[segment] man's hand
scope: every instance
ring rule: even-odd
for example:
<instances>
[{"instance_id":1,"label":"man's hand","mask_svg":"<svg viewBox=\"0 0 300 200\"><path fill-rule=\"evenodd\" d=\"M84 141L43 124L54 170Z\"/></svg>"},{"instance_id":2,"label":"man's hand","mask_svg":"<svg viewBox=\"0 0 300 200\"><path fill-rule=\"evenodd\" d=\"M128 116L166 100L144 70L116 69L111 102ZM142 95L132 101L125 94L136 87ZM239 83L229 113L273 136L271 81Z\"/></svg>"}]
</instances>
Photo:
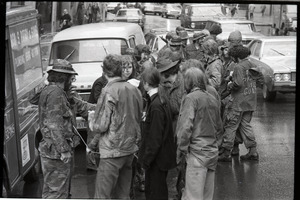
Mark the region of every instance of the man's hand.
<instances>
[{"instance_id":1,"label":"man's hand","mask_svg":"<svg viewBox=\"0 0 300 200\"><path fill-rule=\"evenodd\" d=\"M70 152L64 152L66 153L61 153L61 155L60 159L65 163L67 163L71 161L71 158L72 156Z\"/></svg>"}]
</instances>

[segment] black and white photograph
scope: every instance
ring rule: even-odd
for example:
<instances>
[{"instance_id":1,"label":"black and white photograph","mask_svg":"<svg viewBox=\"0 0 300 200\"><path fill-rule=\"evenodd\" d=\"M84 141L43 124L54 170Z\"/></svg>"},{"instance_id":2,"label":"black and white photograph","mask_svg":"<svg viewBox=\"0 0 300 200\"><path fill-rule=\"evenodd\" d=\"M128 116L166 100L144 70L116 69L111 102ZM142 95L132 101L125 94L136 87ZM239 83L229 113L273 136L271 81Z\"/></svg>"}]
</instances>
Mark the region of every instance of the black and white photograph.
<instances>
[{"instance_id":1,"label":"black and white photograph","mask_svg":"<svg viewBox=\"0 0 300 200\"><path fill-rule=\"evenodd\" d=\"M297 14L300 6L297 1L228 1L159 2L125 2L7 1L1 3L6 13L3 30L3 68L4 101L1 107L3 117L2 152L2 199L96 199L153 200L288 200L297 199L296 178L297 145L296 134L296 88L297 42Z\"/></svg>"}]
</instances>

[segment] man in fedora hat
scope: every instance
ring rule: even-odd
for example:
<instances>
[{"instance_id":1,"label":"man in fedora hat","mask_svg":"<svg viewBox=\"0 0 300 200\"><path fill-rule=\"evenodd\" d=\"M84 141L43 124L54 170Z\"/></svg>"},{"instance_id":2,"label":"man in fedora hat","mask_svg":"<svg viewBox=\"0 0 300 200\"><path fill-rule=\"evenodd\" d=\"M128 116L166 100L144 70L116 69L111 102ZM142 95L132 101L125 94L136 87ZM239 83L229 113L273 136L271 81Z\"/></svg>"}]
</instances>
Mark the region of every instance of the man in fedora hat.
<instances>
[{"instance_id":1,"label":"man in fedora hat","mask_svg":"<svg viewBox=\"0 0 300 200\"><path fill-rule=\"evenodd\" d=\"M39 116L42 139L39 145L39 149L41 160L44 182L43 187L42 198L49 198L54 199L61 198L65 199L70 197L70 190L71 174L73 163L72 161L75 147L79 144L79 137L73 132L73 128L75 125L75 117L71 103L69 93L72 83L76 80L74 75L78 75L69 62L61 59L58 59L54 61L53 68L47 71L48 75L47 79L49 83L38 95Z\"/></svg>"},{"instance_id":2,"label":"man in fedora hat","mask_svg":"<svg viewBox=\"0 0 300 200\"><path fill-rule=\"evenodd\" d=\"M158 53L158 57L160 57L164 50L169 47L170 40L172 39L175 34L176 36L176 33L172 32L168 32L165 37L164 39L161 35L160 37L166 44L160 49Z\"/></svg>"},{"instance_id":3,"label":"man in fedora hat","mask_svg":"<svg viewBox=\"0 0 300 200\"><path fill-rule=\"evenodd\" d=\"M205 37L209 36L209 31L208 33L204 31L199 31L201 32L194 33L193 38L193 43L188 45L187 45L186 49L187 59L194 59L198 60L202 62L204 62L205 58L204 57L204 53L202 48L202 44L205 38Z\"/></svg>"},{"instance_id":4,"label":"man in fedora hat","mask_svg":"<svg viewBox=\"0 0 300 200\"><path fill-rule=\"evenodd\" d=\"M186 48L188 44L189 36L187 32L188 31L182 30L184 31L179 31L178 34L181 38L182 42L182 46L183 58L187 59L185 58L187 58Z\"/></svg>"},{"instance_id":5,"label":"man in fedora hat","mask_svg":"<svg viewBox=\"0 0 300 200\"><path fill-rule=\"evenodd\" d=\"M171 108L173 124L173 129L175 130L181 102L181 100L184 94L184 89L183 78L179 68L181 61L181 54L178 52L173 52L169 49L166 49L162 57L159 57L156 63L156 66L158 70L161 74L161 81L160 85L161 89L166 92L162 92L168 97L165 99L169 99Z\"/></svg>"}]
</instances>

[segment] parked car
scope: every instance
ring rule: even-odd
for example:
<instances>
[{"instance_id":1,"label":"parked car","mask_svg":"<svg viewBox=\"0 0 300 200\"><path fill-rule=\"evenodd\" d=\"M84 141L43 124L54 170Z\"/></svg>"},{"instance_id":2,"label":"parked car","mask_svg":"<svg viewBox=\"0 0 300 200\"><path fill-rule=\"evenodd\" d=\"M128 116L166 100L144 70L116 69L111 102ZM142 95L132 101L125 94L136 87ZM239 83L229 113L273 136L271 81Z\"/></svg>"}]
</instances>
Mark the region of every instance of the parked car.
<instances>
[{"instance_id":1,"label":"parked car","mask_svg":"<svg viewBox=\"0 0 300 200\"><path fill-rule=\"evenodd\" d=\"M204 4L206 3L198 4L200 3L194 4L185 4L187 3L183 4L182 10L180 18L181 22L181 26L185 28L197 30L201 30L205 28L206 24L209 19L212 19L217 16L224 16L221 9L221 5L219 4Z\"/></svg>"},{"instance_id":2,"label":"parked car","mask_svg":"<svg viewBox=\"0 0 300 200\"><path fill-rule=\"evenodd\" d=\"M296 90L296 36L268 36L270 37L265 37L254 40L247 45L251 51L250 60L254 62L261 70L264 76L265 83L263 89L263 98L267 101L274 101L276 96L276 92L287 93L294 93Z\"/></svg>"},{"instance_id":3,"label":"parked car","mask_svg":"<svg viewBox=\"0 0 300 200\"><path fill-rule=\"evenodd\" d=\"M227 40L231 32L238 30L242 33L242 40L243 44L247 44L254 39L262 37L264 37L264 35L258 32L257 33L256 27L253 21L247 20L243 19L245 18L241 18L221 17L223 18L208 20L206 24L205 29L209 30L212 26L216 24L220 25L222 29L222 33L218 35L217 34L217 39L225 41Z\"/></svg>"},{"instance_id":4,"label":"parked car","mask_svg":"<svg viewBox=\"0 0 300 200\"><path fill-rule=\"evenodd\" d=\"M179 4L173 4L169 3L171 4L164 4L162 8L162 15L160 16L165 17L167 18L171 16L175 18L179 19L179 17L181 13L182 6Z\"/></svg>"},{"instance_id":5,"label":"parked car","mask_svg":"<svg viewBox=\"0 0 300 200\"><path fill-rule=\"evenodd\" d=\"M125 22L136 23L140 25L143 31L144 29L145 21L145 17L143 13L142 13L140 9L130 8L126 9L120 9L116 14L113 20L113 21L118 22Z\"/></svg>"},{"instance_id":6,"label":"parked car","mask_svg":"<svg viewBox=\"0 0 300 200\"><path fill-rule=\"evenodd\" d=\"M155 15L161 15L162 11L162 5L155 3L144 3L143 6L143 10L144 14L148 14L151 13Z\"/></svg>"},{"instance_id":7,"label":"parked car","mask_svg":"<svg viewBox=\"0 0 300 200\"><path fill-rule=\"evenodd\" d=\"M78 75L76 78L78 80L72 84L76 87L75 89L84 100L88 100L92 85L96 79L102 75L102 63L107 54L117 54L121 55L125 54L128 48L133 48L139 44L145 44L144 35L139 25L133 23L115 22L106 22L104 23L95 23L76 26L67 29L56 34L53 39L50 56L49 64L49 68L52 67L54 59L67 59L73 66ZM77 117L77 129L82 130L86 130L86 123L84 119L80 117Z\"/></svg>"}]
</instances>

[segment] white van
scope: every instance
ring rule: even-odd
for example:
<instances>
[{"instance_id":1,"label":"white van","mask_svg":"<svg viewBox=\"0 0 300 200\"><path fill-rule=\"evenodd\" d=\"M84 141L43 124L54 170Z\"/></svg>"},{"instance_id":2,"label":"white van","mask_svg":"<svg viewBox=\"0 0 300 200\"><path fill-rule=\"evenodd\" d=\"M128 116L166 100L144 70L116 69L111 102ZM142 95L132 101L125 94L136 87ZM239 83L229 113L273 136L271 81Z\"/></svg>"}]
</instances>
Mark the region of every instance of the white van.
<instances>
[{"instance_id":1,"label":"white van","mask_svg":"<svg viewBox=\"0 0 300 200\"><path fill-rule=\"evenodd\" d=\"M118 22L106 22L104 23L97 23L75 26L64 30L56 34L54 38L53 38L48 68L52 67L54 59L65 59L69 61L78 74L77 79L73 84L79 94L84 100L88 100L92 85L93 85L94 81L102 75L102 63L107 54L117 54L121 55L125 54L127 48L133 48L139 44L145 44L144 35L141 28L138 24ZM77 120L77 129L86 129L85 124Z\"/></svg>"}]
</instances>

